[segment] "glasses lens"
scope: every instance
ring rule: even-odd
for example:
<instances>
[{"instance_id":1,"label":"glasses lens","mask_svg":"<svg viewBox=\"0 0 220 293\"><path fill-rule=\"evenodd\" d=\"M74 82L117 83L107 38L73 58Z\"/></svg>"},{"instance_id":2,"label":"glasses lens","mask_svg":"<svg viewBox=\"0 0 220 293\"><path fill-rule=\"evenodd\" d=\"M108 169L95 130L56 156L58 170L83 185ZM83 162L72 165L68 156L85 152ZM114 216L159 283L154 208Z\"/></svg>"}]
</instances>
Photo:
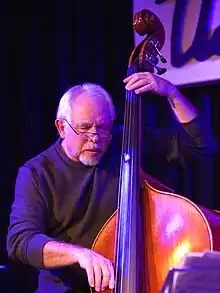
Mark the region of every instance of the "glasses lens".
<instances>
[{"instance_id":1,"label":"glasses lens","mask_svg":"<svg viewBox=\"0 0 220 293\"><path fill-rule=\"evenodd\" d=\"M94 133L84 132L80 134L82 135L86 138L90 138L94 136L94 135L98 135L99 139L104 140L110 140L112 137L113 136L109 133L98 133L94 134L96 133Z\"/></svg>"},{"instance_id":2,"label":"glasses lens","mask_svg":"<svg viewBox=\"0 0 220 293\"><path fill-rule=\"evenodd\" d=\"M100 133L98 134L100 139L108 139L106 140L111 139L112 135L108 133Z\"/></svg>"}]
</instances>

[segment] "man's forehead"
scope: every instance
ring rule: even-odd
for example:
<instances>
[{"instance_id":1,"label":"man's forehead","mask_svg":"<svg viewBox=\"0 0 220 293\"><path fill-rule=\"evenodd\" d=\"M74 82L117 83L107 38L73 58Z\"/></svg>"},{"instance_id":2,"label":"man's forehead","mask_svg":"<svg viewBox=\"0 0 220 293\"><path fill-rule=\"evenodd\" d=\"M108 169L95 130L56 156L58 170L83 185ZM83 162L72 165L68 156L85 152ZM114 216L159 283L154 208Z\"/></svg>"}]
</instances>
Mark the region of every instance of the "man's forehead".
<instances>
[{"instance_id":1,"label":"man's forehead","mask_svg":"<svg viewBox=\"0 0 220 293\"><path fill-rule=\"evenodd\" d=\"M73 107L77 106L81 106L85 107L85 105L90 105L95 104L93 105L98 105L102 106L108 104L107 100L102 96L100 95L91 94L87 93L81 93L81 94L74 98L73 101L72 105Z\"/></svg>"},{"instance_id":2,"label":"man's forehead","mask_svg":"<svg viewBox=\"0 0 220 293\"><path fill-rule=\"evenodd\" d=\"M97 119L101 120L105 120L110 114L111 116L109 103L104 99L102 97L96 96L89 96L88 94L84 93L83 93L74 100L72 104L72 112L74 116L81 117L81 120L90 120L91 116L95 116Z\"/></svg>"},{"instance_id":3,"label":"man's forehead","mask_svg":"<svg viewBox=\"0 0 220 293\"><path fill-rule=\"evenodd\" d=\"M88 127L86 126L90 126L94 124L98 126L110 126L111 124L111 120L107 118L103 119L82 119L79 117L73 117L72 122L73 120L74 125L77 125L82 127L83 126Z\"/></svg>"},{"instance_id":4,"label":"man's forehead","mask_svg":"<svg viewBox=\"0 0 220 293\"><path fill-rule=\"evenodd\" d=\"M72 112L80 113L81 115L85 114L89 114L92 112L93 112L99 115L102 113L104 115L108 115L106 114L110 113L110 108L109 104L103 97L97 96L91 96L85 93L84 93L80 95L75 99L74 100L72 104Z\"/></svg>"}]
</instances>

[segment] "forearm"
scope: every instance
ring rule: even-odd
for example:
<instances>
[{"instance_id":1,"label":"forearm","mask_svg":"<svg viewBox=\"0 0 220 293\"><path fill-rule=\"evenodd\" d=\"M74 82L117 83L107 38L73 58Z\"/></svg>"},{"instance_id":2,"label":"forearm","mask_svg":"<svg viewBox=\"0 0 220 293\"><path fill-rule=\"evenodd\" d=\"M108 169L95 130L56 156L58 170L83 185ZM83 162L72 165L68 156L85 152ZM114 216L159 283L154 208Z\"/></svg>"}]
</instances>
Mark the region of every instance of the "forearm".
<instances>
[{"instance_id":1,"label":"forearm","mask_svg":"<svg viewBox=\"0 0 220 293\"><path fill-rule=\"evenodd\" d=\"M187 123L193 120L197 115L197 111L190 101L184 97L176 87L172 86L169 91L167 97L173 111L177 118L179 122L183 123Z\"/></svg>"},{"instance_id":2,"label":"forearm","mask_svg":"<svg viewBox=\"0 0 220 293\"><path fill-rule=\"evenodd\" d=\"M43 263L45 268L47 269L63 267L73 265L75 262L74 254L76 251L78 246L66 243L55 241L51 241L47 242L43 249Z\"/></svg>"}]
</instances>

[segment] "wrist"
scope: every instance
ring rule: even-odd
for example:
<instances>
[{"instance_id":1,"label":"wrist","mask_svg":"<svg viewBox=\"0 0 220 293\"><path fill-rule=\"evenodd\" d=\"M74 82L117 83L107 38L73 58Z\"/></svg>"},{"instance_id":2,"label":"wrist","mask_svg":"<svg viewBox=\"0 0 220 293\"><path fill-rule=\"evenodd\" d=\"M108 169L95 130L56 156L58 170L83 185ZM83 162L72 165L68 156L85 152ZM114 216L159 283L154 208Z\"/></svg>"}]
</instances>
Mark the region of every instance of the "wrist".
<instances>
[{"instance_id":1,"label":"wrist","mask_svg":"<svg viewBox=\"0 0 220 293\"><path fill-rule=\"evenodd\" d=\"M172 100L177 98L180 97L181 94L177 88L172 84L170 84L167 94L167 98Z\"/></svg>"},{"instance_id":2,"label":"wrist","mask_svg":"<svg viewBox=\"0 0 220 293\"><path fill-rule=\"evenodd\" d=\"M71 250L71 255L74 263L78 263L79 261L79 254L82 249L83 248L77 245L72 245Z\"/></svg>"}]
</instances>

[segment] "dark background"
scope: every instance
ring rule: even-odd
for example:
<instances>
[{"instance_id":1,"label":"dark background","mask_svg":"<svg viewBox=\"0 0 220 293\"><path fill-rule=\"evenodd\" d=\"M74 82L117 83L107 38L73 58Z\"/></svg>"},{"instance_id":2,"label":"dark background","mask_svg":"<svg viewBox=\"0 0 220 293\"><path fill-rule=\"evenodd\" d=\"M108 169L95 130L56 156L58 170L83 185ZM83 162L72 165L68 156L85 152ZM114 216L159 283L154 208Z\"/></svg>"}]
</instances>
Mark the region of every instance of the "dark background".
<instances>
[{"instance_id":1,"label":"dark background","mask_svg":"<svg viewBox=\"0 0 220 293\"><path fill-rule=\"evenodd\" d=\"M1 292L18 292L18 288L27 288L20 290L31 292L30 286L34 281L27 274L27 267L13 266L9 263L5 248L5 238L7 231L9 213L13 198L14 184L18 167L53 143L57 137L54 121L58 101L66 89L73 85L87 81L99 83L105 87L113 97L118 117L117 124L122 123L125 91L122 81L126 75L128 59L134 47L132 21L132 0L93 1L89 0L77 1L32 1L26 2L0 0L0 37L1 107L1 129L2 137L0 146L1 150L1 216L0 263L8 268L1 270ZM176 169L175 173L178 183L177 190L197 203L212 209L220 209L220 184L218 179L220 170L220 158L218 152L214 160L209 160L189 169ZM216 139L220 141L219 121L220 95L220 83L211 84L197 85L181 89L198 108L210 124ZM166 113L156 104L145 101L143 106L147 113L143 124L157 125L170 120Z\"/></svg>"}]
</instances>

